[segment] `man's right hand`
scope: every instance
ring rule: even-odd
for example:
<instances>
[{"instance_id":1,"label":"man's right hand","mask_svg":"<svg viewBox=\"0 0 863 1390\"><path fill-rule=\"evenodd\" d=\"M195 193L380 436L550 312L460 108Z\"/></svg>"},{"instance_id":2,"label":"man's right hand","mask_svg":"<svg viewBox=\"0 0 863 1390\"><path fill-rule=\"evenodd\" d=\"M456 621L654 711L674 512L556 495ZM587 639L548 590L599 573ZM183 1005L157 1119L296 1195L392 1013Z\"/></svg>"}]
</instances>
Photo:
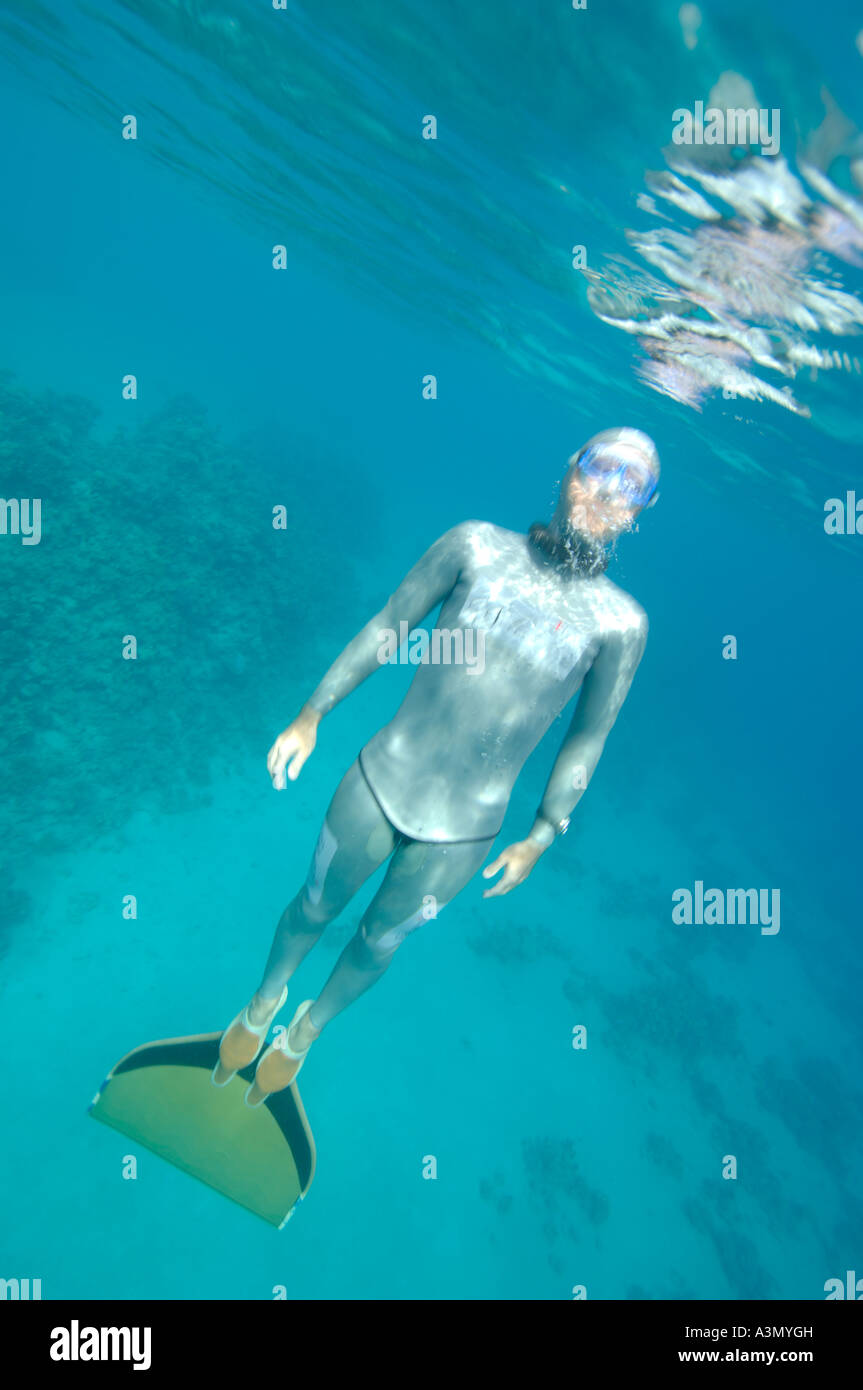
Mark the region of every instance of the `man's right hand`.
<instances>
[{"instance_id":1,"label":"man's right hand","mask_svg":"<svg viewBox=\"0 0 863 1390\"><path fill-rule=\"evenodd\" d=\"M287 769L287 779L295 781L316 744L316 730L322 714L309 706L305 706L300 713L278 737L269 752L267 760L268 771L275 789L286 789L285 769L290 760L290 765Z\"/></svg>"}]
</instances>

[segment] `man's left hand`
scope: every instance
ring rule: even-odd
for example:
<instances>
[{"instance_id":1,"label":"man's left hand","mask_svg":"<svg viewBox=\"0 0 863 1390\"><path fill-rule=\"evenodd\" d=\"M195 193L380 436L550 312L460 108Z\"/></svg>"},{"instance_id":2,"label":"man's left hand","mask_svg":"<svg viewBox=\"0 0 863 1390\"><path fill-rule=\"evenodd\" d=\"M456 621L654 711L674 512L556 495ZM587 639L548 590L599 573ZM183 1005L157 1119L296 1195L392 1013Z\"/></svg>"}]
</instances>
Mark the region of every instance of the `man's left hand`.
<instances>
[{"instance_id":1,"label":"man's left hand","mask_svg":"<svg viewBox=\"0 0 863 1390\"><path fill-rule=\"evenodd\" d=\"M483 878L490 878L504 867L505 872L502 878L492 887L484 891L483 898L506 894L525 881L544 850L541 846L528 839L514 844L503 850L497 858L482 871Z\"/></svg>"}]
</instances>

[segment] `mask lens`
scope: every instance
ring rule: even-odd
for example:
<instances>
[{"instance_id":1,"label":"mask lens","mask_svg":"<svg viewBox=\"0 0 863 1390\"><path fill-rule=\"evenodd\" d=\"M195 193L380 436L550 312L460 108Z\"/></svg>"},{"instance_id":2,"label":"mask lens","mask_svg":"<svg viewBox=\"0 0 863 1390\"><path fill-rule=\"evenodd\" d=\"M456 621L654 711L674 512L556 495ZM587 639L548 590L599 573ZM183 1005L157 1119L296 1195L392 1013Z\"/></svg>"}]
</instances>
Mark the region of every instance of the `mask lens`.
<instances>
[{"instance_id":1,"label":"mask lens","mask_svg":"<svg viewBox=\"0 0 863 1390\"><path fill-rule=\"evenodd\" d=\"M587 475L598 478L612 475L620 469L621 461L610 452L591 449L583 457L579 466Z\"/></svg>"},{"instance_id":2,"label":"mask lens","mask_svg":"<svg viewBox=\"0 0 863 1390\"><path fill-rule=\"evenodd\" d=\"M599 479L617 478L616 492L633 505L645 505L655 489L656 483L649 469L633 460L631 456L623 458L612 449L591 448L583 457L579 466L586 475Z\"/></svg>"},{"instance_id":3,"label":"mask lens","mask_svg":"<svg viewBox=\"0 0 863 1390\"><path fill-rule=\"evenodd\" d=\"M619 487L621 494L634 504L642 505L648 500L654 489L654 481L649 472L630 465L623 470L620 480Z\"/></svg>"}]
</instances>

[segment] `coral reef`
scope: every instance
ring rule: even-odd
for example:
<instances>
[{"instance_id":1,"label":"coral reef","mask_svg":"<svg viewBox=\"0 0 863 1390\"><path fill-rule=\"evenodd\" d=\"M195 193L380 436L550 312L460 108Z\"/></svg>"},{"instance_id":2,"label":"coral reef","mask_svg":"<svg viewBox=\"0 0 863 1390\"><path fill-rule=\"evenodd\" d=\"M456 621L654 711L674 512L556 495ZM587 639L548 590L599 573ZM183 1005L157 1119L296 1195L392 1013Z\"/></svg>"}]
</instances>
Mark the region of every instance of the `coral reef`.
<instances>
[{"instance_id":1,"label":"coral reef","mask_svg":"<svg viewBox=\"0 0 863 1390\"><path fill-rule=\"evenodd\" d=\"M739 1008L732 1000L712 994L685 961L674 960L647 968L644 982L629 990L618 993L573 969L562 985L563 993L572 1003L580 1006L586 986L612 1025L604 1031L608 1044L628 1066L636 1056L650 1075L655 1071L654 1062L671 1060L685 1070L706 1058L733 1059L742 1056L738 1022Z\"/></svg>"},{"instance_id":2,"label":"coral reef","mask_svg":"<svg viewBox=\"0 0 863 1390\"><path fill-rule=\"evenodd\" d=\"M503 1174L499 1171L495 1171L490 1178L484 1178L480 1180L479 1187L480 1198L493 1206L499 1215L505 1215L511 1208L513 1199L511 1195L504 1190L505 1179Z\"/></svg>"},{"instance_id":3,"label":"coral reef","mask_svg":"<svg viewBox=\"0 0 863 1390\"><path fill-rule=\"evenodd\" d=\"M510 925L488 926L465 937L466 943L477 955L494 959L505 965L522 965L535 962L544 957L570 958L571 953L556 935L544 926Z\"/></svg>"},{"instance_id":4,"label":"coral reef","mask_svg":"<svg viewBox=\"0 0 863 1390\"><path fill-rule=\"evenodd\" d=\"M522 1154L528 1186L533 1200L542 1207L544 1215L542 1230L548 1244L553 1246L563 1238L575 1245L581 1239L585 1226L598 1227L606 1221L609 1213L609 1204L605 1195L591 1185L579 1170L574 1142L569 1138L544 1137L522 1140Z\"/></svg>"},{"instance_id":5,"label":"coral reef","mask_svg":"<svg viewBox=\"0 0 863 1390\"><path fill-rule=\"evenodd\" d=\"M253 759L260 768L273 735L291 718L337 652L332 633L333 578L325 579L319 517L327 515L327 542L340 556L339 593L352 590L348 517L331 503L340 486L351 487L350 462L322 456L320 442L293 437L286 443L271 435L231 445L208 422L204 409L188 396L177 399L105 440L93 436L97 409L86 400L54 393L30 394L6 372L0 374L0 447L6 496L42 499L42 538L35 546L6 535L0 553L4 589L15 598L7 607L0 686L5 718L0 729L0 759L16 800L1 813L4 838L14 838L18 873L36 858L118 830L133 810L169 814L204 801L211 770ZM289 531L273 529L272 508L290 505ZM122 660L122 640L129 633L138 639L138 660ZM371 497L368 543L377 541ZM295 453L302 458L302 487L297 487Z\"/></svg>"},{"instance_id":6,"label":"coral reef","mask_svg":"<svg viewBox=\"0 0 863 1390\"><path fill-rule=\"evenodd\" d=\"M694 1229L710 1240L729 1286L731 1298L767 1300L776 1296L776 1282L760 1261L756 1247L747 1235L732 1227L728 1207L739 1194L735 1190L737 1184L730 1182L723 1183L719 1178L713 1181L704 1181L700 1188L700 1197L687 1200L683 1205L683 1212ZM718 1296L711 1290L704 1290L699 1296ZM737 1222L741 1225L745 1224L744 1218L738 1214Z\"/></svg>"},{"instance_id":7,"label":"coral reef","mask_svg":"<svg viewBox=\"0 0 863 1390\"><path fill-rule=\"evenodd\" d=\"M2 916L0 916L0 956L5 951L9 938L14 931L25 924L32 916L33 904L30 895L11 884L7 883L3 885L2 904Z\"/></svg>"},{"instance_id":8,"label":"coral reef","mask_svg":"<svg viewBox=\"0 0 863 1390\"><path fill-rule=\"evenodd\" d=\"M682 1179L685 1171L683 1160L681 1156L667 1137L656 1131L648 1131L642 1146L642 1151L649 1160L664 1172L668 1173L677 1179Z\"/></svg>"},{"instance_id":9,"label":"coral reef","mask_svg":"<svg viewBox=\"0 0 863 1390\"><path fill-rule=\"evenodd\" d=\"M846 1182L853 1177L859 1149L859 1138L863 1121L863 1097L842 1073L832 1057L803 1056L792 1060L790 1074L788 1059L771 1058L762 1062L756 1070L754 1079L757 1100L765 1112L775 1115L794 1136L801 1149L820 1160L827 1170Z\"/></svg>"}]
</instances>

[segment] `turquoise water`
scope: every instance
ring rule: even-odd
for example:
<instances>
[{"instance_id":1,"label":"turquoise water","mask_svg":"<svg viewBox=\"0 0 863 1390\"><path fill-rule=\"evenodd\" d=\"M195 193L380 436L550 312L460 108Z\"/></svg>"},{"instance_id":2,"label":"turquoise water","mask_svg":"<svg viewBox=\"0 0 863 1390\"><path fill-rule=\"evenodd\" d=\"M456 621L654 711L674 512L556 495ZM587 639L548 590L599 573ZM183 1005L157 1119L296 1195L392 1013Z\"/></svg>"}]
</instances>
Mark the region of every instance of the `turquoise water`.
<instances>
[{"instance_id":1,"label":"turquoise water","mask_svg":"<svg viewBox=\"0 0 863 1390\"><path fill-rule=\"evenodd\" d=\"M860 537L824 533L824 501L861 485L861 193L854 180L861 68L856 7L705 2L693 48L673 4L435 4L142 4L1 5L5 184L0 392L4 497L42 497L41 544L3 534L3 844L0 1035L14 1064L3 1069L2 1277L41 1278L43 1298L269 1298L278 1284L293 1298L567 1299L582 1284L589 1298L815 1298L862 1261L859 894ZM332 713L296 786L273 792L265 754L334 658L440 532L472 516L519 530L550 513L566 459L589 434L620 422L650 431L663 457L662 501L620 545L610 573L648 609L651 637L631 694L569 833L513 894L483 901L480 879L403 948L383 981L332 1024L310 1055L300 1086L319 1152L309 1198L281 1234L142 1150L137 1182L121 1179L129 1142L87 1119L87 1105L110 1066L138 1042L223 1027L256 987L276 920L304 877L330 795L360 746L397 708L409 670L388 667ZM785 192L745 160L708 192L716 217L658 196L676 107L691 107L732 71L782 117ZM675 925L671 894L695 884L780 889L782 927ZM566 724L558 722L520 776L498 847L526 834ZM301 967L291 998L316 994L382 875L378 873ZM752 167L775 203L728 204ZM657 230L676 239L677 273L656 265ZM139 660L120 660L124 634L138 636ZM121 399L124 374L137 375L138 400ZM437 115L438 140L419 138L425 115ZM270 526L277 504L289 510L288 532ZM823 87L840 112L824 130ZM139 119L136 142L119 134L128 113ZM272 270L274 245L288 247L287 270ZM421 398L425 374L438 377L438 399ZM124 894L138 897L138 919L123 919Z\"/></svg>"}]
</instances>

